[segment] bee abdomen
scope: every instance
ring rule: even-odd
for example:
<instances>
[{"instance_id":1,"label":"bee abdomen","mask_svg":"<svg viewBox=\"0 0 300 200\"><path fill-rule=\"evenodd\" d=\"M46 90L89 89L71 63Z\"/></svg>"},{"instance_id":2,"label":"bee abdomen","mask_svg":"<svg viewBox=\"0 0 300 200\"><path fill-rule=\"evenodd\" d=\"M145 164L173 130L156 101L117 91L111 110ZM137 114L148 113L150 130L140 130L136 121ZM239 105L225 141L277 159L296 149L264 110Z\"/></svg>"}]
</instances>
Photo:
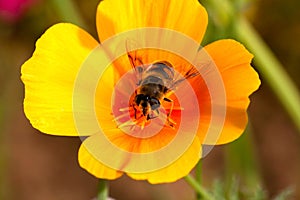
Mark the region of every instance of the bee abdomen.
<instances>
[{"instance_id":1,"label":"bee abdomen","mask_svg":"<svg viewBox=\"0 0 300 200\"><path fill-rule=\"evenodd\" d=\"M163 82L161 78L154 76L150 75L141 82L141 85L152 84L158 84L163 85Z\"/></svg>"},{"instance_id":2,"label":"bee abdomen","mask_svg":"<svg viewBox=\"0 0 300 200\"><path fill-rule=\"evenodd\" d=\"M163 79L172 79L174 76L174 69L173 69L171 64L170 63L161 61L162 62L157 62L153 64L147 69L146 73L156 74L154 75L158 76Z\"/></svg>"}]
</instances>

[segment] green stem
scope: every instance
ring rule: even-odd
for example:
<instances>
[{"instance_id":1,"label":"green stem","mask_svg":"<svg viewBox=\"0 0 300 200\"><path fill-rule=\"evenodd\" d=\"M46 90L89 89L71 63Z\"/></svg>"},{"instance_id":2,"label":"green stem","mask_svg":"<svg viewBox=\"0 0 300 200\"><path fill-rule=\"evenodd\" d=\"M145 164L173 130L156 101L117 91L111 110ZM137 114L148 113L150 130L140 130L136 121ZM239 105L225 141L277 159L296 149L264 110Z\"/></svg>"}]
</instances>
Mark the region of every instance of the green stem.
<instances>
[{"instance_id":1,"label":"green stem","mask_svg":"<svg viewBox=\"0 0 300 200\"><path fill-rule=\"evenodd\" d=\"M105 180L100 180L99 183L98 189L97 200L107 200L109 191L108 186L108 182Z\"/></svg>"},{"instance_id":2,"label":"green stem","mask_svg":"<svg viewBox=\"0 0 300 200\"><path fill-rule=\"evenodd\" d=\"M72 0L62 0L64 1L58 0L51 0L53 6L54 6L57 13L60 17L60 19L66 22L74 23L75 24L82 27L83 28L87 28L87 27L76 6Z\"/></svg>"},{"instance_id":3,"label":"green stem","mask_svg":"<svg viewBox=\"0 0 300 200\"><path fill-rule=\"evenodd\" d=\"M195 168L195 176L196 174L195 178L198 184L201 184L202 182L202 164L201 159L197 164ZM197 200L199 200L203 199L201 195L198 193L197 194Z\"/></svg>"},{"instance_id":4,"label":"green stem","mask_svg":"<svg viewBox=\"0 0 300 200\"><path fill-rule=\"evenodd\" d=\"M255 65L263 77L269 84L273 91L277 96L297 127L300 132L300 96L299 92L297 88L284 69L284 68L272 52L260 37L253 27L249 24L247 20L241 17L237 21L236 19L235 31L238 38L247 46L250 51L254 52L255 55L254 60Z\"/></svg>"},{"instance_id":5,"label":"green stem","mask_svg":"<svg viewBox=\"0 0 300 200\"><path fill-rule=\"evenodd\" d=\"M261 182L257 165L254 154L254 149L250 125L249 124L247 128L239 139L226 146L225 151L225 159L226 169L225 173L227 193L229 196L233 196L229 194L234 191L232 185L237 181L233 181L233 177L238 177L239 181L248 188L247 190L254 193L257 187L257 184Z\"/></svg>"},{"instance_id":6,"label":"green stem","mask_svg":"<svg viewBox=\"0 0 300 200\"><path fill-rule=\"evenodd\" d=\"M201 195L202 199L207 200L214 200L214 198L199 184L191 175L187 175L185 178L186 182L199 194Z\"/></svg>"}]
</instances>

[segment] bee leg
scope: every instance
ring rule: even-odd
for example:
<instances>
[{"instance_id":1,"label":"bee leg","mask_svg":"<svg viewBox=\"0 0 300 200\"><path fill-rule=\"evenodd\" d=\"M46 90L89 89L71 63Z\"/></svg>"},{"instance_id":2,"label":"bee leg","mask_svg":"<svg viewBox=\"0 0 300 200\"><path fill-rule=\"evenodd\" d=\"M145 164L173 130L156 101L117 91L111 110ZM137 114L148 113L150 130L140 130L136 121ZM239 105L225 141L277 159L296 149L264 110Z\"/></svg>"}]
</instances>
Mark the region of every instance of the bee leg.
<instances>
[{"instance_id":1,"label":"bee leg","mask_svg":"<svg viewBox=\"0 0 300 200\"><path fill-rule=\"evenodd\" d=\"M168 118L171 114L173 110L174 104L173 100L172 100L168 98L164 98L164 101L170 102L171 103L171 107L169 113L167 114Z\"/></svg>"},{"instance_id":2,"label":"bee leg","mask_svg":"<svg viewBox=\"0 0 300 200\"><path fill-rule=\"evenodd\" d=\"M135 106L133 106L134 112L134 116L136 120L137 118L137 108L136 110Z\"/></svg>"},{"instance_id":3,"label":"bee leg","mask_svg":"<svg viewBox=\"0 0 300 200\"><path fill-rule=\"evenodd\" d=\"M157 116L159 116L159 112L160 113L158 109L156 110Z\"/></svg>"},{"instance_id":4,"label":"bee leg","mask_svg":"<svg viewBox=\"0 0 300 200\"><path fill-rule=\"evenodd\" d=\"M167 120L168 124L171 128L175 128L176 122L170 118L170 116L173 110L174 104L173 100L168 98L164 98L164 101L170 102L171 103L171 107L169 113L167 115Z\"/></svg>"},{"instance_id":5,"label":"bee leg","mask_svg":"<svg viewBox=\"0 0 300 200\"><path fill-rule=\"evenodd\" d=\"M168 117L167 121L169 126L174 129L176 124L176 122L169 117Z\"/></svg>"}]
</instances>

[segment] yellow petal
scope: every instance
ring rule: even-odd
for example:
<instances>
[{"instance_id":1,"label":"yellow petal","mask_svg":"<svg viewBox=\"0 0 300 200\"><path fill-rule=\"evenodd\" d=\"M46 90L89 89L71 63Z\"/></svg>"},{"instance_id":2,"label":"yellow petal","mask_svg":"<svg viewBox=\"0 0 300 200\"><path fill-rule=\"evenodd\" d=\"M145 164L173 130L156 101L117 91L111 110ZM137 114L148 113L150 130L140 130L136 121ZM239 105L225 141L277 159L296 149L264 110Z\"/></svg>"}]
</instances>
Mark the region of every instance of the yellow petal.
<instances>
[{"instance_id":1,"label":"yellow petal","mask_svg":"<svg viewBox=\"0 0 300 200\"><path fill-rule=\"evenodd\" d=\"M187 145L181 143L186 143L186 139L188 132L183 133L180 141L173 141L175 144L168 145L165 140L168 140L169 136L163 138L163 135L144 138L124 137L127 135L119 129L115 128L110 130L105 130L105 133L98 133L87 138L83 143L79 152L79 157L80 165L90 173L99 178L114 179L120 176L122 172L130 173L132 177L139 180L146 179L153 183L172 182L179 179L188 174L198 161L200 159L201 147L200 140L196 137L192 138ZM156 139L160 137L160 141ZM166 174L163 178L162 174ZM168 132L163 133L168 134Z\"/></svg>"},{"instance_id":2,"label":"yellow petal","mask_svg":"<svg viewBox=\"0 0 300 200\"><path fill-rule=\"evenodd\" d=\"M85 144L90 141L93 140L93 136L91 136L84 141L79 150L78 157L80 166L85 169L91 174L97 177L97 178L106 179L112 180L122 176L123 173L119 171L113 170L115 169L110 168L103 164L92 155L87 148ZM100 151L102 150L100 149L99 149Z\"/></svg>"},{"instance_id":3,"label":"yellow petal","mask_svg":"<svg viewBox=\"0 0 300 200\"><path fill-rule=\"evenodd\" d=\"M197 163L201 157L201 145L199 139L196 137L191 145L183 155L173 163L170 165L166 167L159 170L148 173L144 173L136 174L132 173L128 174L131 178L138 180L148 180L150 183L155 184L173 182L189 174L190 172Z\"/></svg>"},{"instance_id":4,"label":"yellow petal","mask_svg":"<svg viewBox=\"0 0 300 200\"><path fill-rule=\"evenodd\" d=\"M247 51L243 45L233 40L221 40L205 46L205 49L212 58L221 73L226 93L226 116L223 130L217 141L217 144L222 144L230 142L238 138L243 132L247 123L247 108L249 104L249 95L250 95L259 88L260 82L258 75L255 70L251 67L250 63L253 56ZM207 140L205 144L213 144L216 142Z\"/></svg>"},{"instance_id":5,"label":"yellow petal","mask_svg":"<svg viewBox=\"0 0 300 200\"><path fill-rule=\"evenodd\" d=\"M25 91L24 110L27 117L33 126L43 132L49 134L71 136L77 136L73 117L72 104L72 99L74 83L77 74L80 67L88 55L98 44L88 33L76 26L69 24L57 24L48 29L36 43L36 48L31 58L22 65L22 76L21 78L25 85Z\"/></svg>"},{"instance_id":6,"label":"yellow petal","mask_svg":"<svg viewBox=\"0 0 300 200\"><path fill-rule=\"evenodd\" d=\"M114 35L127 30L145 27L158 27L170 29L186 34L195 40L199 43L202 39L206 29L208 19L206 11L199 3L197 0L165 0L161 1L149 0L148 1L142 0L115 0L113 1L105 0L100 2L97 12L97 28L99 37L102 42L108 38Z\"/></svg>"}]
</instances>

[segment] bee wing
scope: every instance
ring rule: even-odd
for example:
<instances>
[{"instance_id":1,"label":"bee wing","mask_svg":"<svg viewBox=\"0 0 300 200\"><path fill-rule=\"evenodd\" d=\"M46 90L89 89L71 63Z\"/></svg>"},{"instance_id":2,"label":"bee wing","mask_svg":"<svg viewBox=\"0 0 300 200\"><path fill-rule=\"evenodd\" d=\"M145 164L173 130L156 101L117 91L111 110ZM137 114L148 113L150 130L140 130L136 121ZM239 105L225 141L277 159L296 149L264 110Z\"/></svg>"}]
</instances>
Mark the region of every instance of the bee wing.
<instances>
[{"instance_id":1,"label":"bee wing","mask_svg":"<svg viewBox=\"0 0 300 200\"><path fill-rule=\"evenodd\" d=\"M187 66L189 67L183 67L182 69L182 73L179 74L177 71L177 77L173 82L170 88L170 89L174 90L179 84L186 80L191 79L199 75L200 75L200 73L195 66L191 65Z\"/></svg>"},{"instance_id":2,"label":"bee wing","mask_svg":"<svg viewBox=\"0 0 300 200\"><path fill-rule=\"evenodd\" d=\"M184 73L184 78L187 79L193 78L199 75L200 73L197 69L197 68L191 65L190 64L190 68Z\"/></svg>"},{"instance_id":3,"label":"bee wing","mask_svg":"<svg viewBox=\"0 0 300 200\"><path fill-rule=\"evenodd\" d=\"M127 55L131 65L135 71L138 79L139 81L140 82L142 78L142 74L144 70L144 65L142 60L142 56L139 52L138 49L139 46L137 42L133 40L129 39L127 39L126 42L126 49Z\"/></svg>"}]
</instances>

